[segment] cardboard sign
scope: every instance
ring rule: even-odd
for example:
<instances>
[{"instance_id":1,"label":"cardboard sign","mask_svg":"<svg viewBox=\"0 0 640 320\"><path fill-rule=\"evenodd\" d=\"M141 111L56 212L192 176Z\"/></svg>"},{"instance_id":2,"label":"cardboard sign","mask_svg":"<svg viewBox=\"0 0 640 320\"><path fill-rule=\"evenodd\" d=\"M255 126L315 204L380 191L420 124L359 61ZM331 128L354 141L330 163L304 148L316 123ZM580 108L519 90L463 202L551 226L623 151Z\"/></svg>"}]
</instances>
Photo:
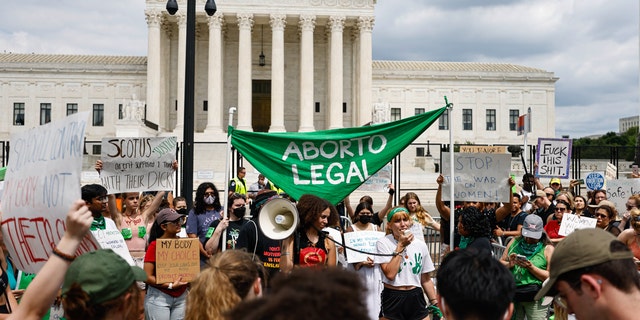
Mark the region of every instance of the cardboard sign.
<instances>
[{"instance_id":1,"label":"cardboard sign","mask_svg":"<svg viewBox=\"0 0 640 320\"><path fill-rule=\"evenodd\" d=\"M508 182L510 175L509 175L511 159L509 154L475 153L454 153L454 201L500 202L506 202L510 201L510 186ZM444 178L442 197L446 201L450 200L451 181L450 172L449 153L443 151L442 156L442 171Z\"/></svg>"},{"instance_id":2,"label":"cardboard sign","mask_svg":"<svg viewBox=\"0 0 640 320\"><path fill-rule=\"evenodd\" d=\"M190 238L186 239L156 239L156 282L159 284L173 282L181 277L183 282L190 282L200 273L199 246L199 242L198 238Z\"/></svg>"},{"instance_id":3,"label":"cardboard sign","mask_svg":"<svg viewBox=\"0 0 640 320\"><path fill-rule=\"evenodd\" d=\"M358 231L354 232L350 232L344 233L344 237L345 241L347 247L367 252L374 253L376 252L376 244L379 239L385 236L385 232L373 231ZM367 261L367 254L348 249L346 249L347 259L348 263L356 263L360 262Z\"/></svg>"},{"instance_id":4,"label":"cardboard sign","mask_svg":"<svg viewBox=\"0 0 640 320\"><path fill-rule=\"evenodd\" d=\"M47 260L52 250L64 235L66 216L72 203L81 198L80 189L80 182L85 132L89 112L81 112L57 121L19 133L12 135L10 152L1 204L2 208L2 230L5 243L17 269L30 273L37 273ZM100 247L88 235L81 244L76 254L92 251Z\"/></svg>"},{"instance_id":5,"label":"cardboard sign","mask_svg":"<svg viewBox=\"0 0 640 320\"><path fill-rule=\"evenodd\" d=\"M506 153L506 146L460 146L460 153Z\"/></svg>"},{"instance_id":6,"label":"cardboard sign","mask_svg":"<svg viewBox=\"0 0 640 320\"><path fill-rule=\"evenodd\" d=\"M103 138L101 158L103 166L100 176L103 185L109 193L153 191L163 191L175 189L175 175L171 165L176 158L177 142L177 137L144 137L142 138Z\"/></svg>"},{"instance_id":7,"label":"cardboard sign","mask_svg":"<svg viewBox=\"0 0 640 320\"><path fill-rule=\"evenodd\" d=\"M536 158L538 165L535 175L538 177L552 177L568 178L569 174L572 145L572 139L539 138L537 147Z\"/></svg>"},{"instance_id":8,"label":"cardboard sign","mask_svg":"<svg viewBox=\"0 0 640 320\"><path fill-rule=\"evenodd\" d=\"M596 227L597 219L593 218L583 217L573 214L564 214L563 217L558 234L563 236L567 236L577 229L594 228Z\"/></svg>"},{"instance_id":9,"label":"cardboard sign","mask_svg":"<svg viewBox=\"0 0 640 320\"><path fill-rule=\"evenodd\" d=\"M608 180L606 183L607 200L613 202L620 216L627 210L625 206L627 201L630 196L640 193L640 179L618 179L616 180Z\"/></svg>"},{"instance_id":10,"label":"cardboard sign","mask_svg":"<svg viewBox=\"0 0 640 320\"><path fill-rule=\"evenodd\" d=\"M132 266L136 265L135 264L126 244L124 238L119 230L95 230L91 232L92 236L102 249L111 249L117 254L125 260Z\"/></svg>"}]
</instances>

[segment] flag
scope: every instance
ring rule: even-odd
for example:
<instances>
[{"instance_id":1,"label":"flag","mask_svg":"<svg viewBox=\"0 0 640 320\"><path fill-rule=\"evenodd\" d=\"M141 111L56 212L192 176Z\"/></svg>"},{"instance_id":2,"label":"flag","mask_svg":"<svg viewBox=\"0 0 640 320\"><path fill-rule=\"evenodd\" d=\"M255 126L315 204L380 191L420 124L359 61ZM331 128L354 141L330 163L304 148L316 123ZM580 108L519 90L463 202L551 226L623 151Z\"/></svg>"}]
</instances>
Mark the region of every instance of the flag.
<instances>
[{"instance_id":1,"label":"flag","mask_svg":"<svg viewBox=\"0 0 640 320\"><path fill-rule=\"evenodd\" d=\"M230 126L228 131L231 138L231 144L258 170L272 182L295 199L299 199L303 194L314 194L336 204L342 200L403 150L429 127L447 108L446 107L396 121L368 126L310 132L262 133L237 130Z\"/></svg>"},{"instance_id":2,"label":"flag","mask_svg":"<svg viewBox=\"0 0 640 320\"><path fill-rule=\"evenodd\" d=\"M529 114L525 114L518 117L517 134L518 136L523 135L526 131L526 133L530 133L531 132L530 119Z\"/></svg>"}]
</instances>

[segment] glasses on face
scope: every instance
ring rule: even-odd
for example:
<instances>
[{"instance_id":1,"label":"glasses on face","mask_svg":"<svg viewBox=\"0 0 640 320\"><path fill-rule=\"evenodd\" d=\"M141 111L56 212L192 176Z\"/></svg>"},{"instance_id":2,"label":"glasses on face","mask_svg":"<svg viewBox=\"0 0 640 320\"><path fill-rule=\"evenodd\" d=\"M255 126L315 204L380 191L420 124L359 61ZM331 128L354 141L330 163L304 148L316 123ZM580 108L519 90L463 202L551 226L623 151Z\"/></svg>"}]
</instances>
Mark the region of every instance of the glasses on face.
<instances>
[{"instance_id":1,"label":"glasses on face","mask_svg":"<svg viewBox=\"0 0 640 320\"><path fill-rule=\"evenodd\" d=\"M626 204L625 205L627 210L631 210L631 209L636 207L637 206Z\"/></svg>"},{"instance_id":2,"label":"glasses on face","mask_svg":"<svg viewBox=\"0 0 640 320\"><path fill-rule=\"evenodd\" d=\"M595 199L599 200L603 200L607 198L604 196L596 196Z\"/></svg>"},{"instance_id":3,"label":"glasses on face","mask_svg":"<svg viewBox=\"0 0 640 320\"><path fill-rule=\"evenodd\" d=\"M557 212L566 212L567 210L567 208L562 208L556 207L555 210Z\"/></svg>"},{"instance_id":4,"label":"glasses on face","mask_svg":"<svg viewBox=\"0 0 640 320\"><path fill-rule=\"evenodd\" d=\"M214 196L215 194L215 192L205 192L204 195L207 196Z\"/></svg>"},{"instance_id":5,"label":"glasses on face","mask_svg":"<svg viewBox=\"0 0 640 320\"><path fill-rule=\"evenodd\" d=\"M640 216L635 216L637 217L631 217L631 221L640 222Z\"/></svg>"},{"instance_id":6,"label":"glasses on face","mask_svg":"<svg viewBox=\"0 0 640 320\"><path fill-rule=\"evenodd\" d=\"M554 196L554 194L552 193L546 193L546 196Z\"/></svg>"},{"instance_id":7,"label":"glasses on face","mask_svg":"<svg viewBox=\"0 0 640 320\"><path fill-rule=\"evenodd\" d=\"M170 221L165 223L165 224L169 224L169 223L179 226L183 225L186 221L186 219L187 218L183 217L181 218L180 218L174 221Z\"/></svg>"},{"instance_id":8,"label":"glasses on face","mask_svg":"<svg viewBox=\"0 0 640 320\"><path fill-rule=\"evenodd\" d=\"M108 196L97 196L99 197L95 197L94 200L104 203L108 202Z\"/></svg>"}]
</instances>

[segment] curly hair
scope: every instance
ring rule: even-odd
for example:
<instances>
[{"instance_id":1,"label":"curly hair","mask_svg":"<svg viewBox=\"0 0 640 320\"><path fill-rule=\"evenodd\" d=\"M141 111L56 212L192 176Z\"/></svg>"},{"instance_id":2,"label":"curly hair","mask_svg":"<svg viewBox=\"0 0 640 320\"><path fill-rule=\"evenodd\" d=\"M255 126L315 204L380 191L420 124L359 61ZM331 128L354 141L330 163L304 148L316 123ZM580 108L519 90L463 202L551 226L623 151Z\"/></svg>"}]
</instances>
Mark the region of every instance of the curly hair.
<instances>
[{"instance_id":1,"label":"curly hair","mask_svg":"<svg viewBox=\"0 0 640 320\"><path fill-rule=\"evenodd\" d=\"M306 230L312 226L318 219L324 210L332 207L331 203L326 200L311 194L305 194L301 196L296 205L300 219L299 230ZM338 222L337 210L330 210L330 217L329 215L327 226L335 226Z\"/></svg>"},{"instance_id":2,"label":"curly hair","mask_svg":"<svg viewBox=\"0 0 640 320\"><path fill-rule=\"evenodd\" d=\"M142 293L134 281L131 286L122 294L118 297L108 301L98 304L94 304L88 293L83 290L80 284L76 283L72 284L68 292L62 296L62 303L66 318L71 320L80 319L104 319L108 315L110 311L121 310L128 310L122 314L129 314L128 318L122 320L133 320L139 318L144 306L134 302L141 301ZM125 299L127 293L131 294L129 298Z\"/></svg>"},{"instance_id":3,"label":"curly hair","mask_svg":"<svg viewBox=\"0 0 640 320\"><path fill-rule=\"evenodd\" d=\"M408 192L403 198L405 199L404 204L405 208L410 211L407 204L410 199L415 199L418 203L416 212L415 213L417 219L420 224L424 226L428 226L428 222L427 217L428 213L422 206L419 198L416 194L412 192Z\"/></svg>"},{"instance_id":4,"label":"curly hair","mask_svg":"<svg viewBox=\"0 0 640 320\"><path fill-rule=\"evenodd\" d=\"M209 267L203 270L192 283L186 305L185 319L192 320L222 319L224 314L232 309L246 297L261 274L250 253L237 250L227 250L214 255L209 261Z\"/></svg>"},{"instance_id":5,"label":"curly hair","mask_svg":"<svg viewBox=\"0 0 640 320\"><path fill-rule=\"evenodd\" d=\"M464 230L468 232L470 237L490 237L492 229L489 217L474 206L470 206L462 210L459 222L463 225Z\"/></svg>"},{"instance_id":6,"label":"curly hair","mask_svg":"<svg viewBox=\"0 0 640 320\"><path fill-rule=\"evenodd\" d=\"M195 197L194 202L194 210L193 208L195 214L203 214L206 210L206 204L204 201L204 195L207 189L210 188L214 191L215 195L215 199L213 205L214 209L217 211L221 211L221 206L218 194L220 193L213 183L209 182L204 182L198 186Z\"/></svg>"}]
</instances>

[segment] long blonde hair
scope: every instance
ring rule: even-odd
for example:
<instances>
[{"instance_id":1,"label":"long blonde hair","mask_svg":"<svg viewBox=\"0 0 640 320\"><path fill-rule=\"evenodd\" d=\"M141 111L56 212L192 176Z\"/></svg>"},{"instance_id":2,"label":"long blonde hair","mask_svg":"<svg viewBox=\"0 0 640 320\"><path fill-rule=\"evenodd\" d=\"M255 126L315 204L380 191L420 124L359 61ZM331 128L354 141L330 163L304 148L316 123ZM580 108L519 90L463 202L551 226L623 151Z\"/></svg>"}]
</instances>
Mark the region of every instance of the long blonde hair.
<instances>
[{"instance_id":1,"label":"long blonde hair","mask_svg":"<svg viewBox=\"0 0 640 320\"><path fill-rule=\"evenodd\" d=\"M227 250L214 255L209 261L209 267L203 270L192 283L190 291L187 298L185 320L191 320L225 319L225 313L231 310L247 296L257 278L261 275L257 265L249 253L237 250Z\"/></svg>"},{"instance_id":2,"label":"long blonde hair","mask_svg":"<svg viewBox=\"0 0 640 320\"><path fill-rule=\"evenodd\" d=\"M410 216L412 214L411 213L408 207L408 200L413 199L415 199L418 203L416 212L415 212L418 222L423 226L428 226L428 222L427 217L428 213L422 206L419 198L416 194L412 192L408 192L403 198L405 199L404 204L405 208L409 211Z\"/></svg>"}]
</instances>

